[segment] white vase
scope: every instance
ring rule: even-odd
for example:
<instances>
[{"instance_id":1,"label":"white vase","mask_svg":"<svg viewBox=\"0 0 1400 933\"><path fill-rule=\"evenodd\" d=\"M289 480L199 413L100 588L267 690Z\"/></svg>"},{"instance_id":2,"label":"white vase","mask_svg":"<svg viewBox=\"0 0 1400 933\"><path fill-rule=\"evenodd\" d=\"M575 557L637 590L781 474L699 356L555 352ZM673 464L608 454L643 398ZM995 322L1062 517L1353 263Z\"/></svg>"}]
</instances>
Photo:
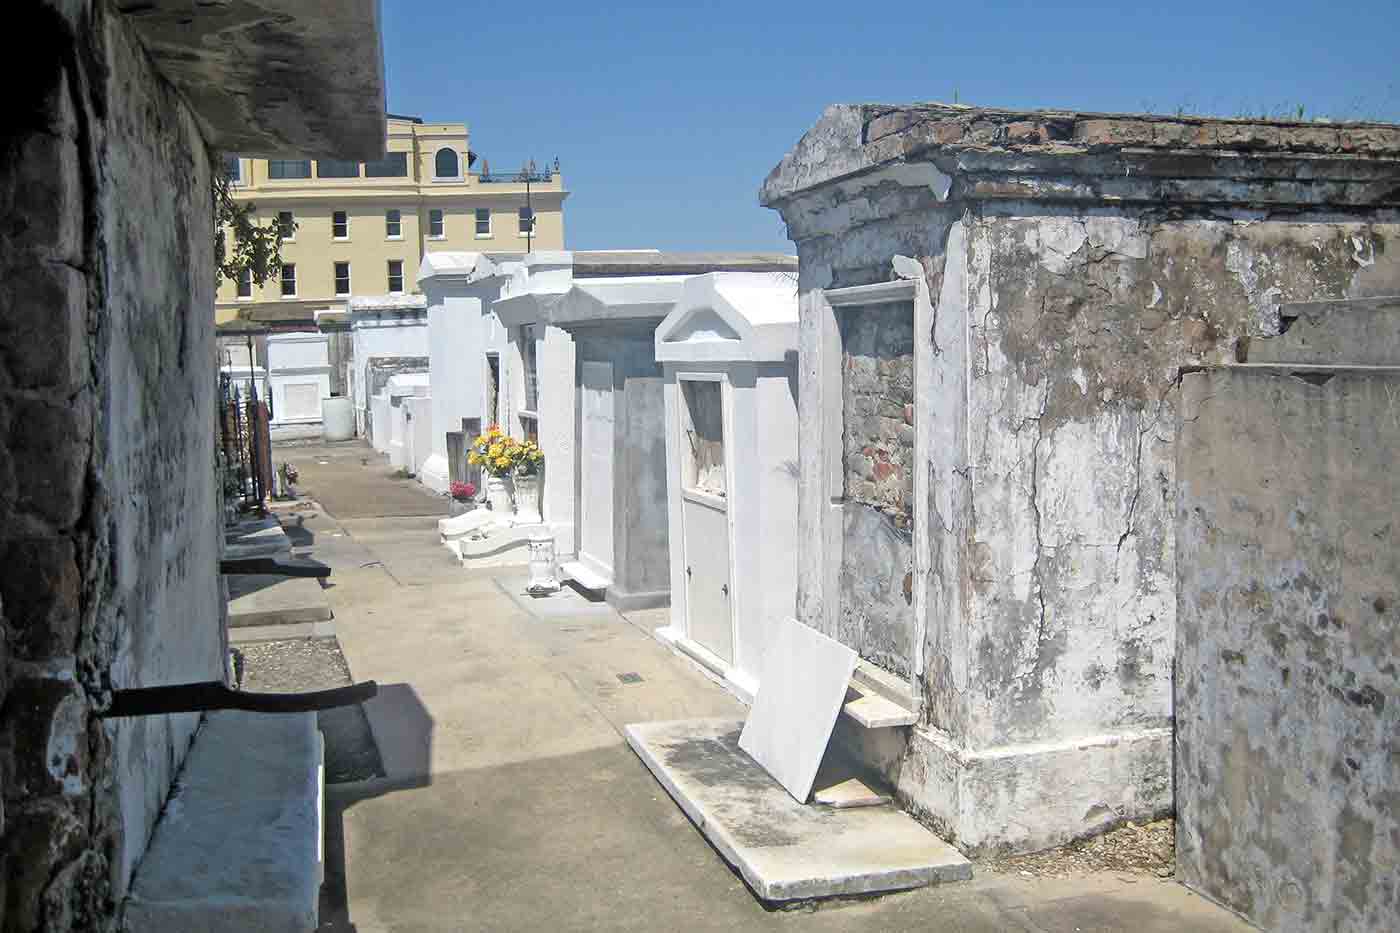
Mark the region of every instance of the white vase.
<instances>
[{"instance_id":1,"label":"white vase","mask_svg":"<svg viewBox=\"0 0 1400 933\"><path fill-rule=\"evenodd\" d=\"M540 506L540 487L538 475L515 476L514 485L516 508L516 520L520 523L537 523L542 521Z\"/></svg>"},{"instance_id":2,"label":"white vase","mask_svg":"<svg viewBox=\"0 0 1400 933\"><path fill-rule=\"evenodd\" d=\"M486 490L488 502L492 511L503 517L509 516L513 510L513 495L512 478L508 476L501 477L493 476L488 476L486 480Z\"/></svg>"}]
</instances>

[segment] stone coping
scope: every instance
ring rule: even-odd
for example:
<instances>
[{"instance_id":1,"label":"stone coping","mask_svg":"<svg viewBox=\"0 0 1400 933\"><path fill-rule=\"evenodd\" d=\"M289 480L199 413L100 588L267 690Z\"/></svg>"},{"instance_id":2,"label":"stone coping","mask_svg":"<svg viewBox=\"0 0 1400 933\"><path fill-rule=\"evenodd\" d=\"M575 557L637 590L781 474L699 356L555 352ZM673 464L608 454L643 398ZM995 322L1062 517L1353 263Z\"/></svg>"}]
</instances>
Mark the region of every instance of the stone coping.
<instances>
[{"instance_id":1,"label":"stone coping","mask_svg":"<svg viewBox=\"0 0 1400 933\"><path fill-rule=\"evenodd\" d=\"M159 931L201 931L205 933L239 933L255 930L271 933L307 933L317 928L319 889L324 876L321 849L323 814L323 744L314 713L267 715L224 710L206 715L131 884L124 911L124 929L131 933Z\"/></svg>"},{"instance_id":2,"label":"stone coping","mask_svg":"<svg viewBox=\"0 0 1400 933\"><path fill-rule=\"evenodd\" d=\"M780 272L797 272L797 257L778 253L742 252L583 251L573 253L573 274L574 278L622 276L693 275L719 271Z\"/></svg>"},{"instance_id":3,"label":"stone coping","mask_svg":"<svg viewBox=\"0 0 1400 933\"><path fill-rule=\"evenodd\" d=\"M1374 123L1330 123L1060 111L1025 111L937 104L883 105L832 105L766 178L759 196L762 204L773 207L808 190L885 167L919 163L934 163L946 177L941 197L1026 198L1115 201L1136 200L1369 205L1400 206L1400 126ZM1115 185L1050 183L1057 176L1113 178ZM1235 190L1220 183L1230 180L1273 183L1265 190ZM1163 179L1177 180L1178 184L1152 184Z\"/></svg>"}]
</instances>

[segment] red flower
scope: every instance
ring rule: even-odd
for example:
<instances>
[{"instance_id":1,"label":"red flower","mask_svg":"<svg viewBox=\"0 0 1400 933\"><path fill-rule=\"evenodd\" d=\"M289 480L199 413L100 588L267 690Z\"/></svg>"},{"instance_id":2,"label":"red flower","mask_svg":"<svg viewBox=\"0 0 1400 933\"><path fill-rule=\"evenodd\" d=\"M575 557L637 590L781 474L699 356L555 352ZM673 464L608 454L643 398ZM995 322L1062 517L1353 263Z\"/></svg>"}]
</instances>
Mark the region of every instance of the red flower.
<instances>
[{"instance_id":1,"label":"red flower","mask_svg":"<svg viewBox=\"0 0 1400 933\"><path fill-rule=\"evenodd\" d=\"M452 482L450 485L450 494L454 499L463 500L470 499L476 495L477 489L474 484L467 482Z\"/></svg>"}]
</instances>

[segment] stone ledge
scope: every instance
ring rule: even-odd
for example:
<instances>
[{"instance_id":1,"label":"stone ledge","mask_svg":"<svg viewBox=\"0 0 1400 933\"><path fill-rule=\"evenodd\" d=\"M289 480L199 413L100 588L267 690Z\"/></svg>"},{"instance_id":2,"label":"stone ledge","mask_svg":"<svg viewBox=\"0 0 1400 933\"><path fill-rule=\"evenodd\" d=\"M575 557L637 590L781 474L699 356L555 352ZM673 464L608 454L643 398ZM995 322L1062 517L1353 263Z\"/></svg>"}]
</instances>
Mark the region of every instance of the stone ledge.
<instances>
[{"instance_id":1,"label":"stone ledge","mask_svg":"<svg viewBox=\"0 0 1400 933\"><path fill-rule=\"evenodd\" d=\"M124 906L124 929L130 933L241 932L292 933L315 930L318 922L318 895L323 876L321 848L323 812L323 742L313 713L270 715L225 711L209 714L201 726L136 873Z\"/></svg>"}]
</instances>

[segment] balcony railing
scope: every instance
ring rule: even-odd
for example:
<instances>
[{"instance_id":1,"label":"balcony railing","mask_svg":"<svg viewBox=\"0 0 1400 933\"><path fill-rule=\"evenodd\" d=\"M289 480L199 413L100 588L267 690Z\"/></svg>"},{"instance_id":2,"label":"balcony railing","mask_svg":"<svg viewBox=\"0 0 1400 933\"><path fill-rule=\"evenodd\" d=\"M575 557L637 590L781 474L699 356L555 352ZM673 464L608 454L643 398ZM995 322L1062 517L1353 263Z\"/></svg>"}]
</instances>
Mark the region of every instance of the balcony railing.
<instances>
[{"instance_id":1,"label":"balcony railing","mask_svg":"<svg viewBox=\"0 0 1400 933\"><path fill-rule=\"evenodd\" d=\"M526 183L549 182L553 176L553 172L548 170L531 172L517 171L510 172L492 172L470 173L481 184L506 183L513 183L522 184Z\"/></svg>"}]
</instances>

